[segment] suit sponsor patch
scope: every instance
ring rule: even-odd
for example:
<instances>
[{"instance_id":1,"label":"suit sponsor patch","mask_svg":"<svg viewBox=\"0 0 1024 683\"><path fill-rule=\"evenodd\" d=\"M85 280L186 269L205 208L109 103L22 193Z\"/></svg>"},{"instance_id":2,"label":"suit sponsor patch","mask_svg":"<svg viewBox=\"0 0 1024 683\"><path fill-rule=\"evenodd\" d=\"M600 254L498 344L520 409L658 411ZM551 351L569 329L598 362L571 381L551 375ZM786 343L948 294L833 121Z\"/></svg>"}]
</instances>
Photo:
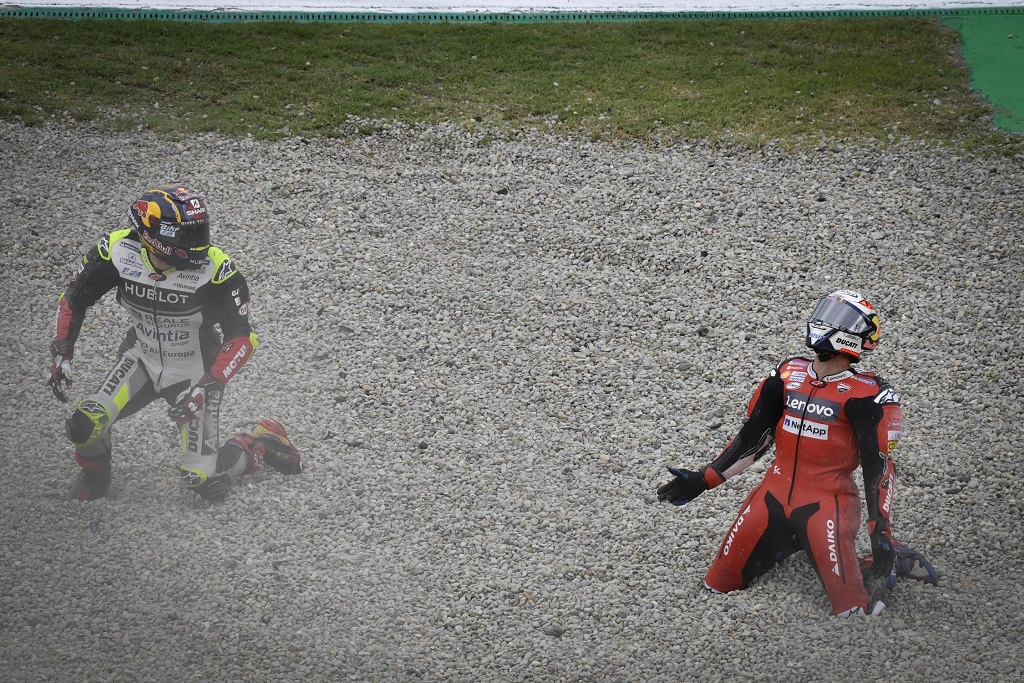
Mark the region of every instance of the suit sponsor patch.
<instances>
[{"instance_id":1,"label":"suit sponsor patch","mask_svg":"<svg viewBox=\"0 0 1024 683\"><path fill-rule=\"evenodd\" d=\"M899 394L890 388L885 388L875 397L874 402L878 404L898 404L900 400Z\"/></svg>"},{"instance_id":2,"label":"suit sponsor patch","mask_svg":"<svg viewBox=\"0 0 1024 683\"><path fill-rule=\"evenodd\" d=\"M798 414L802 417L811 417L829 422L837 422L840 416L841 405L837 402L822 398L812 397L807 394L788 390L785 395L785 407L790 413Z\"/></svg>"},{"instance_id":3,"label":"suit sponsor patch","mask_svg":"<svg viewBox=\"0 0 1024 683\"><path fill-rule=\"evenodd\" d=\"M796 418L789 415L785 415L782 426L785 431L803 436L820 440L828 440L829 425L821 423L813 422Z\"/></svg>"}]
</instances>

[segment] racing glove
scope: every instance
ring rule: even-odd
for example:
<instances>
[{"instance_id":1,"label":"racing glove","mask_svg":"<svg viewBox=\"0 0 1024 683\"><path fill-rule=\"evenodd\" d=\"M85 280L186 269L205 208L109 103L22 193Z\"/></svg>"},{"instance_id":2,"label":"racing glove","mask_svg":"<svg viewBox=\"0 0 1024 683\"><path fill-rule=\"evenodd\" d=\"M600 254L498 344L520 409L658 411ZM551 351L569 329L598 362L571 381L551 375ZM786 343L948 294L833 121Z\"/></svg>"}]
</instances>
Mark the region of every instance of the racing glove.
<instances>
[{"instance_id":1,"label":"racing glove","mask_svg":"<svg viewBox=\"0 0 1024 683\"><path fill-rule=\"evenodd\" d=\"M925 582L930 585L938 585L938 574L927 558L922 554L898 542L894 542L893 546L896 554L896 575L901 578L909 578Z\"/></svg>"},{"instance_id":2,"label":"racing glove","mask_svg":"<svg viewBox=\"0 0 1024 683\"><path fill-rule=\"evenodd\" d=\"M49 379L47 383L51 388L55 397L63 403L68 403L68 391L72 385L72 368L73 344L68 340L54 340L50 346L52 362Z\"/></svg>"},{"instance_id":3,"label":"racing glove","mask_svg":"<svg viewBox=\"0 0 1024 683\"><path fill-rule=\"evenodd\" d=\"M870 535L872 558L870 569L871 576L875 581L884 582L886 589L892 589L895 585L897 577L896 572L896 566L897 556L887 529L880 525Z\"/></svg>"},{"instance_id":4,"label":"racing glove","mask_svg":"<svg viewBox=\"0 0 1024 683\"><path fill-rule=\"evenodd\" d=\"M677 506L684 505L709 489L702 471L694 471L668 466L668 470L675 478L657 489L658 501L667 501Z\"/></svg>"},{"instance_id":5,"label":"racing glove","mask_svg":"<svg viewBox=\"0 0 1024 683\"><path fill-rule=\"evenodd\" d=\"M209 397L222 393L223 387L215 377L207 373L191 388L186 390L178 396L176 404L167 411L169 416L180 428L188 424L202 411Z\"/></svg>"}]
</instances>

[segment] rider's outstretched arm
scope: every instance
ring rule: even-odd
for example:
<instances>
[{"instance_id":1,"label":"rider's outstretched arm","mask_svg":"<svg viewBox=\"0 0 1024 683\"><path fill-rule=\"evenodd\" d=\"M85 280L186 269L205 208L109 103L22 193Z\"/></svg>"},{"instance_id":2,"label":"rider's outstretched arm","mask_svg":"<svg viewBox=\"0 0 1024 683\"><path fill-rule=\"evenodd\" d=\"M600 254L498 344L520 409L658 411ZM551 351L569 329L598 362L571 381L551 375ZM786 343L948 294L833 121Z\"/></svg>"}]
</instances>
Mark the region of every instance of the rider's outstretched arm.
<instances>
[{"instance_id":1,"label":"rider's outstretched arm","mask_svg":"<svg viewBox=\"0 0 1024 683\"><path fill-rule=\"evenodd\" d=\"M748 404L748 416L738 433L712 461L700 470L696 471L673 467L668 468L675 478L658 489L658 500L683 505L704 492L721 484L727 479L742 471L765 454L774 442L774 431L782 415L784 384L777 367L761 382Z\"/></svg>"}]
</instances>

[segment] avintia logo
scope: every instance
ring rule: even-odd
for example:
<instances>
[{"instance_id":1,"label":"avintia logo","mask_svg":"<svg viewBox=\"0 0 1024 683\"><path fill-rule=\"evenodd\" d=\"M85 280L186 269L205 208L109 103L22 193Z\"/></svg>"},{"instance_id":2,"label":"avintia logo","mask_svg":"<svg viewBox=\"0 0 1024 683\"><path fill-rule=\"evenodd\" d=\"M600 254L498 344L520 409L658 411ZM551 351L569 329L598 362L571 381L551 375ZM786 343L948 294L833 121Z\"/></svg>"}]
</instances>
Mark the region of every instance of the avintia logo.
<instances>
[{"instance_id":1,"label":"avintia logo","mask_svg":"<svg viewBox=\"0 0 1024 683\"><path fill-rule=\"evenodd\" d=\"M146 326L141 323L137 323L136 329L139 334L155 341L165 342L182 341L187 341L190 337L190 332L185 330L172 330L162 331Z\"/></svg>"}]
</instances>

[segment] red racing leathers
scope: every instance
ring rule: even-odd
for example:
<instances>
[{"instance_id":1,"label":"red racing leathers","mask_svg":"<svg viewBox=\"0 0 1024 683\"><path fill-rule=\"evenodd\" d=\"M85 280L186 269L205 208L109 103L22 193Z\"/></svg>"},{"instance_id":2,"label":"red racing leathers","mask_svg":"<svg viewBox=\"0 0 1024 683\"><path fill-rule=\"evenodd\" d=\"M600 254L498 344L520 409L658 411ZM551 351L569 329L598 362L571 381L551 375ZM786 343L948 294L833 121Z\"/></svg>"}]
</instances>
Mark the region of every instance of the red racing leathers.
<instances>
[{"instance_id":1,"label":"red racing leathers","mask_svg":"<svg viewBox=\"0 0 1024 683\"><path fill-rule=\"evenodd\" d=\"M853 474L859 465L863 472L869 533L888 533L895 483L892 455L904 427L898 395L879 376L851 369L827 377L815 378L810 359L794 358L783 362L759 385L748 406L748 418L737 435L702 472L708 487L715 487L753 463L775 443L776 454L762 481L749 493L705 577L705 584L714 591L726 592L742 588L793 552L804 550L826 590L836 615L858 608L869 610L869 597L864 584L854 543L860 524L860 495Z\"/></svg>"}]
</instances>

